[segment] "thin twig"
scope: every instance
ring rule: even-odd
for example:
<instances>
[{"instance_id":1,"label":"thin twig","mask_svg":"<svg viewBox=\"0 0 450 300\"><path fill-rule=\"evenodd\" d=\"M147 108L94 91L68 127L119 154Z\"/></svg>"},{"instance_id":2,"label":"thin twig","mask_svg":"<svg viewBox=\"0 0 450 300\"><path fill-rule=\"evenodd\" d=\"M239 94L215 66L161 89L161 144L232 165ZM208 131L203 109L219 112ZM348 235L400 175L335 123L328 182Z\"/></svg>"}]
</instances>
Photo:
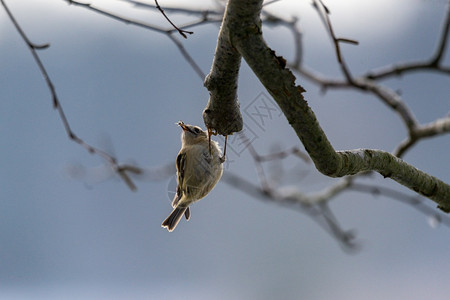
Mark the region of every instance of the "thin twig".
<instances>
[{"instance_id":1,"label":"thin twig","mask_svg":"<svg viewBox=\"0 0 450 300\"><path fill-rule=\"evenodd\" d=\"M357 45L359 43L351 39L343 38L337 38L334 32L333 27L329 18L329 11L328 9L321 0L314 0L313 5L319 13L323 22L327 28L334 45L338 62L345 77L346 81L338 83L337 82L331 83L331 82L327 85L321 85L324 87L328 87L332 85L336 86L340 85L355 88L373 93L385 103L399 114L403 120L410 134L419 125L413 113L402 100L398 94L385 87L378 85L373 81L362 78L354 79L351 75L350 71L344 60L340 50L340 42L344 42ZM321 80L319 81L323 83L325 81Z\"/></svg>"},{"instance_id":2,"label":"thin twig","mask_svg":"<svg viewBox=\"0 0 450 300\"><path fill-rule=\"evenodd\" d=\"M387 188L371 187L353 183L348 177L338 184L330 187L326 191L310 196L289 197L279 198L267 183L261 162L284 158L292 154L298 154L295 147L289 151L283 151L266 155L259 155L254 148L250 147L250 151L257 167L262 187L255 186L241 178L234 178L235 187L247 191L251 191L252 196L274 200L278 203L295 203L316 220L318 215L322 216L330 233L344 244L353 239L353 235L341 229L336 218L327 205L328 201L349 187L354 190L375 194L380 193L411 205L423 213L436 217L435 211L428 207L424 210L421 205L417 205L418 201L403 201L400 194L391 193ZM336 87L342 83L342 87L354 87L372 92L382 99L394 109L399 112L410 130L410 135L413 134L417 137L426 137L449 131L448 122L445 118L444 130L440 131L430 124L418 126L413 115L406 106L393 95L371 81L363 80L368 78L353 79L343 59L340 49L339 42L358 44L354 40L336 37L329 19L329 10L321 0L316 0L322 7L322 18L328 29L335 46L337 59L343 70L347 81L335 83ZM101 150L91 146L74 134L60 104L54 87L45 68L35 50L46 49L49 44L39 45L31 43L5 5L4 0L0 0L15 26L30 49L51 92L53 100L53 105L58 111L69 138L81 145L90 152L97 154L102 157L111 164L113 168L132 189L136 187L125 173L140 174L143 170L137 167L125 165L118 165L116 158ZM88 4L70 0L65 0L72 4L86 7L96 12L128 24L132 24L167 34L171 40L175 43L183 55L202 79L205 77L203 73L180 42L171 35L172 30L166 30L138 21L119 16ZM435 65L438 66L447 43L447 38L449 25L449 12L447 17L440 44L433 60ZM186 38L183 32L190 33L177 27L168 19L156 0L157 7L177 31ZM205 23L204 19L181 27L195 26ZM444 224L450 227L450 221L446 220ZM300 64L301 59L296 59L296 63ZM415 143L411 142L408 148ZM334 86L330 83L327 87ZM442 220L439 214L438 220Z\"/></svg>"},{"instance_id":3,"label":"thin twig","mask_svg":"<svg viewBox=\"0 0 450 300\"><path fill-rule=\"evenodd\" d=\"M326 212L320 207L316 205L305 205L302 203L288 197L282 198L278 197L269 190L265 190L242 177L227 171L223 176L222 179L228 184L257 199L269 201L298 211L307 215L313 220L322 228L334 238L343 246L343 249L350 251L358 249L356 243L354 243L354 234L350 231L343 230L338 223L334 223L335 218L327 211Z\"/></svg>"},{"instance_id":4,"label":"thin twig","mask_svg":"<svg viewBox=\"0 0 450 300\"><path fill-rule=\"evenodd\" d=\"M325 5L322 0L313 0L313 7L317 10L322 21L328 30L329 34L332 39L335 49L337 59L342 71L346 78L348 82L352 82L353 80L349 69L345 62L341 52L340 46L340 42L349 43L349 44L358 45L358 41L346 38L337 38L335 34L329 17L330 11Z\"/></svg>"},{"instance_id":5,"label":"thin twig","mask_svg":"<svg viewBox=\"0 0 450 300\"><path fill-rule=\"evenodd\" d=\"M223 10L199 10L184 8L170 7L172 8L165 8L164 11L169 11L174 13L178 13L188 15L195 15L200 17L199 19L177 26L179 29L183 30L201 25L209 23L221 23L223 15ZM152 10L159 10L157 6L147 3L131 0L122 0L134 4L135 7L147 9ZM173 30L167 30L170 34ZM175 31L178 29L174 29Z\"/></svg>"},{"instance_id":6,"label":"thin twig","mask_svg":"<svg viewBox=\"0 0 450 300\"><path fill-rule=\"evenodd\" d=\"M419 124L414 114L398 94L394 91L384 86L382 86L373 81L362 78L356 78L351 81L334 79L329 79L322 75L305 67L299 68L294 66L290 66L296 70L312 82L321 86L325 92L328 88L341 89L355 89L375 95L379 99L386 105L399 115L410 133L411 132L420 125Z\"/></svg>"},{"instance_id":7,"label":"thin twig","mask_svg":"<svg viewBox=\"0 0 450 300\"><path fill-rule=\"evenodd\" d=\"M118 173L131 190L136 190L136 186L134 185L126 172L138 173L141 171L136 168L131 168L126 165L119 165L116 158L110 155L104 151L90 145L76 135L71 128L58 97L53 83L36 50L48 48L49 44L37 45L31 42L7 6L4 0L0 0L6 12L20 35L27 45L50 91L52 98L53 107L57 110L66 132L69 138L80 145L92 154L96 154L103 158L110 164L114 171Z\"/></svg>"},{"instance_id":8,"label":"thin twig","mask_svg":"<svg viewBox=\"0 0 450 300\"><path fill-rule=\"evenodd\" d=\"M397 157L401 157L414 145L419 141L425 138L434 137L443 134L450 133L450 116L448 116L434 121L428 124L418 126L405 140L401 142L393 152Z\"/></svg>"},{"instance_id":9,"label":"thin twig","mask_svg":"<svg viewBox=\"0 0 450 300\"><path fill-rule=\"evenodd\" d=\"M302 159L305 163L310 163L311 161L308 155L300 150L298 147L293 147L288 150L271 153L267 155L260 155L253 146L251 142L245 135L246 134L241 133L240 136L246 146L244 147L249 150L250 155L251 155L254 162L261 185L263 190L267 190L272 189L266 176L261 162L264 162L276 160L280 160L286 158L291 155L294 155Z\"/></svg>"},{"instance_id":10,"label":"thin twig","mask_svg":"<svg viewBox=\"0 0 450 300\"><path fill-rule=\"evenodd\" d=\"M178 13L188 15L193 15L202 16L206 14L207 15L212 15L220 17L224 16L223 15L223 8L222 8L218 10L202 10L185 8L177 7L167 7L163 10L173 13ZM132 0L121 0L129 3L134 4L135 7L153 10L158 10L156 6L152 4L144 2Z\"/></svg>"},{"instance_id":11,"label":"thin twig","mask_svg":"<svg viewBox=\"0 0 450 300\"><path fill-rule=\"evenodd\" d=\"M397 146L393 153L397 156L400 157L421 139L434 136L441 134L450 132L450 128L446 119L439 119L429 124L423 125L419 124L414 114L406 104L396 92L375 82L375 80L412 71L427 70L432 70L441 72L444 74L450 74L450 67L441 66L442 58L448 43L450 27L450 2L447 7L446 14L438 44L434 54L430 59L423 62L415 62L383 68L379 71L370 71L366 75L356 78L351 77L349 70L343 59L340 49L339 42L343 42L356 43L353 40L340 38L336 38L331 22L328 16L329 10L321 0L314 0L313 5L327 29L335 47L337 60L341 67L345 80L328 79L308 69L301 65L298 59L290 66L299 72L308 79L321 86L323 90L330 88L354 88L374 94L400 116L408 130L408 137ZM291 26L291 30L297 30Z\"/></svg>"},{"instance_id":12,"label":"thin twig","mask_svg":"<svg viewBox=\"0 0 450 300\"><path fill-rule=\"evenodd\" d=\"M443 23L443 27L440 40L438 44L437 49L435 53L434 58L432 61L434 65L438 66L441 61L442 58L446 48L448 44L448 40L450 31L450 0L447 4L446 15L446 17Z\"/></svg>"},{"instance_id":13,"label":"thin twig","mask_svg":"<svg viewBox=\"0 0 450 300\"><path fill-rule=\"evenodd\" d=\"M155 0L156 7L163 15L166 19L180 34L181 35L186 39L187 37L185 33L192 34L195 32L184 30L183 30L177 27L168 17L165 13L161 6L159 4L157 0Z\"/></svg>"},{"instance_id":14,"label":"thin twig","mask_svg":"<svg viewBox=\"0 0 450 300\"><path fill-rule=\"evenodd\" d=\"M146 29L152 30L157 32L164 33L168 32L169 31L161 27L148 23L143 22L129 18L124 17L112 12L110 12L105 9L95 6L90 3L86 3L74 0L62 0L68 2L68 4L77 6L85 8L118 21L124 22L126 24L130 24L145 28Z\"/></svg>"},{"instance_id":15,"label":"thin twig","mask_svg":"<svg viewBox=\"0 0 450 300\"><path fill-rule=\"evenodd\" d=\"M284 26L290 30L293 35L294 43L294 49L295 53L293 65L296 66L300 66L302 62L303 51L302 46L302 35L301 31L297 29L298 18L294 17L290 20L285 20L271 13L266 10L261 11L262 19L263 24L270 26L271 25L279 25Z\"/></svg>"},{"instance_id":16,"label":"thin twig","mask_svg":"<svg viewBox=\"0 0 450 300\"><path fill-rule=\"evenodd\" d=\"M278 159L283 159L291 155L294 155L302 159L304 162L308 163L312 162L308 155L299 149L299 148L295 146L291 148L290 149L276 152L267 154L265 155L260 155L256 153L256 160L260 161L261 162L270 161Z\"/></svg>"},{"instance_id":17,"label":"thin twig","mask_svg":"<svg viewBox=\"0 0 450 300\"><path fill-rule=\"evenodd\" d=\"M206 75L195 61L193 58L185 48L181 42L172 35L168 34L169 39L176 45L182 55L196 73L201 80L203 80L204 79Z\"/></svg>"},{"instance_id":18,"label":"thin twig","mask_svg":"<svg viewBox=\"0 0 450 300\"><path fill-rule=\"evenodd\" d=\"M125 17L112 12L108 12L102 8L96 7L92 5L73 0L62 0L68 2L68 3L88 9L92 11L122 22L126 24L130 24L160 33L166 34L173 43L177 46L182 55L191 66L203 82L205 74L189 53L188 53L183 45L176 38L171 35L171 30L166 30L154 25Z\"/></svg>"},{"instance_id":19,"label":"thin twig","mask_svg":"<svg viewBox=\"0 0 450 300\"><path fill-rule=\"evenodd\" d=\"M247 145L246 147L249 151L253 159L257 172L258 177L260 181L261 186L264 191L269 191L270 189L269 183L265 174L264 169L259 158L259 156L251 143L243 133L241 136L243 140L243 142Z\"/></svg>"},{"instance_id":20,"label":"thin twig","mask_svg":"<svg viewBox=\"0 0 450 300\"><path fill-rule=\"evenodd\" d=\"M450 4L449 2L445 15L445 20L444 20L440 36L435 52L430 59L426 60L422 62L413 62L395 65L392 65L388 67L381 68L377 71L369 71L364 77L375 80L385 78L392 76L397 76L409 72L427 70L432 71L441 72L445 74L450 75L450 67L445 67L441 65L444 56L445 50L448 45L448 41L450 34Z\"/></svg>"},{"instance_id":21,"label":"thin twig","mask_svg":"<svg viewBox=\"0 0 450 300\"><path fill-rule=\"evenodd\" d=\"M422 197L416 195L412 196L398 191L397 190L375 185L371 185L359 183L353 183L349 186L349 190L372 194L373 196L381 195L408 205L413 208L427 216L435 218L439 220L441 224L445 225L446 227L450 227L450 217L441 213L435 209L426 205L424 202Z\"/></svg>"},{"instance_id":22,"label":"thin twig","mask_svg":"<svg viewBox=\"0 0 450 300\"><path fill-rule=\"evenodd\" d=\"M335 236L337 240L341 242L344 250L349 250L356 251L360 249L359 244L355 242L356 235L353 230L348 230L346 231L342 229L337 218L328 206L328 202L324 202L319 205L321 211L321 215L328 226L327 227L331 232L332 236Z\"/></svg>"}]
</instances>

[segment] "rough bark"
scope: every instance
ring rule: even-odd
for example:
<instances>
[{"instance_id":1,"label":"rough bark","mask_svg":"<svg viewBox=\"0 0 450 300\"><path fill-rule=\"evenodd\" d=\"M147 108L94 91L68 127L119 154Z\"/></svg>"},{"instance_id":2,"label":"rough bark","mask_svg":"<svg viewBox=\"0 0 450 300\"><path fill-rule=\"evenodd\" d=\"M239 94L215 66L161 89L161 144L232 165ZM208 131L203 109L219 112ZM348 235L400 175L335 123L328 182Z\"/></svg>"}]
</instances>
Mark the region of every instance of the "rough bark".
<instances>
[{"instance_id":1,"label":"rough bark","mask_svg":"<svg viewBox=\"0 0 450 300\"><path fill-rule=\"evenodd\" d=\"M229 24L228 18L236 14L230 7L227 7L219 34L217 45L211 71L206 77L204 83L205 87L209 90L210 96L208 103L203 112L204 122L207 128L212 130L221 135L229 135L235 132L241 131L243 126L243 120L240 111L240 106L237 95L238 77L240 67L241 57L240 53L234 48L229 39L229 29L225 24Z\"/></svg>"},{"instance_id":2,"label":"rough bark","mask_svg":"<svg viewBox=\"0 0 450 300\"><path fill-rule=\"evenodd\" d=\"M308 105L302 94L305 90L295 83L295 77L290 70L286 68L286 61L267 46L262 36L260 15L263 0L229 0L217 46L218 52L223 51L220 43L225 43L225 49L232 49L233 57L238 58L239 52L267 90L276 101L312 159L317 169L322 173L331 177L341 177L367 171L375 171L386 177L390 178L424 196L434 200L443 211L450 212L450 186L437 178L417 169L391 154L380 150L362 149L343 151L335 151L319 124L314 113ZM219 65L227 61L215 59L213 69L220 70L227 67ZM222 107L218 102L222 98L216 94L213 108ZM235 70L227 75L236 77L233 82L237 82L238 70ZM220 128L233 128L233 119L229 125L221 123ZM215 124L214 120L208 119L209 124ZM225 94L230 93L229 89L225 87ZM216 86L216 91L221 91ZM238 68L239 64L233 66ZM227 77L230 82L233 80ZM211 75L207 80L211 80ZM238 108L237 104L234 108Z\"/></svg>"}]
</instances>

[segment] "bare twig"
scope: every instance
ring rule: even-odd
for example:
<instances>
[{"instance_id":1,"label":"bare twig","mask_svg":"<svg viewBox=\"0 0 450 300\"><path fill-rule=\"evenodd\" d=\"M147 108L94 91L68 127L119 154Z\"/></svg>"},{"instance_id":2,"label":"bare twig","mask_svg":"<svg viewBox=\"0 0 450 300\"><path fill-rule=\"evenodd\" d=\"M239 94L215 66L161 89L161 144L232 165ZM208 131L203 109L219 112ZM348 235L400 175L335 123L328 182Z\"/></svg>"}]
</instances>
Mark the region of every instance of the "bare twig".
<instances>
[{"instance_id":1,"label":"bare twig","mask_svg":"<svg viewBox=\"0 0 450 300\"><path fill-rule=\"evenodd\" d=\"M428 124L417 126L410 134L408 138L401 142L393 152L393 154L401 158L406 152L408 150L419 141L425 138L433 137L444 134L448 134L450 131L450 116L449 116L436 120Z\"/></svg>"},{"instance_id":2,"label":"bare twig","mask_svg":"<svg viewBox=\"0 0 450 300\"><path fill-rule=\"evenodd\" d=\"M192 57L180 41L173 36L174 35L169 34L168 36L171 41L175 44L185 59L196 73L200 79L204 79L206 75Z\"/></svg>"},{"instance_id":3,"label":"bare twig","mask_svg":"<svg viewBox=\"0 0 450 300\"><path fill-rule=\"evenodd\" d=\"M261 155L257 154L257 160L262 162L267 161L271 161L277 159L283 159L291 155L297 156L297 157L301 158L304 162L308 163L312 162L311 161L308 155L299 149L299 148L295 146L291 148L290 149L277 152L271 153L265 155Z\"/></svg>"},{"instance_id":4,"label":"bare twig","mask_svg":"<svg viewBox=\"0 0 450 300\"><path fill-rule=\"evenodd\" d=\"M292 155L296 156L302 159L305 163L310 163L311 161L308 155L300 150L298 147L292 147L291 149L272 153L265 155L260 155L253 146L250 140L246 137L244 133L241 133L242 144L245 144L245 148L249 150L250 155L251 155L254 162L258 177L263 190L269 191L272 187L265 174L262 162L278 160L284 159Z\"/></svg>"},{"instance_id":5,"label":"bare twig","mask_svg":"<svg viewBox=\"0 0 450 300\"><path fill-rule=\"evenodd\" d=\"M69 5L73 5L85 8L105 16L125 23L126 24L131 24L161 33L165 33L169 31L159 26L157 26L149 23L145 23L140 21L125 17L115 13L107 11L108 10L93 5L90 3L81 2L76 0L62 0L68 2Z\"/></svg>"},{"instance_id":6,"label":"bare twig","mask_svg":"<svg viewBox=\"0 0 450 300\"><path fill-rule=\"evenodd\" d=\"M45 49L49 47L49 44L37 45L31 42L22 29L7 6L4 0L0 0L10 19L20 35L27 45L40 71L43 76L52 96L53 107L57 110L66 132L69 138L80 145L88 151L101 157L109 163L115 172L117 172L132 191L136 190L136 187L128 176L127 172L138 174L141 170L138 168L119 164L116 158L110 155L101 149L94 147L87 143L75 134L71 128L58 97L53 83L36 50Z\"/></svg>"},{"instance_id":7,"label":"bare twig","mask_svg":"<svg viewBox=\"0 0 450 300\"><path fill-rule=\"evenodd\" d=\"M308 71L303 68L299 71L325 88L332 87L344 87L348 88L355 87L362 90L374 93L376 95L392 108L398 111L410 132L414 131L416 128L420 128L413 114L396 93L390 90L363 79L368 79L363 77L350 81L329 80L322 78L318 75ZM345 70L347 68L342 60L342 56L340 51L339 42L357 43L354 40L336 37L332 26L328 16L329 11L322 1L316 0L313 3L314 7L318 10L322 20L326 26L335 45L336 53L338 59L343 65ZM295 22L287 22L264 11L265 20L270 23L279 23L286 25L294 31L298 45L300 45L300 33L295 27ZM169 36L174 42L199 76L203 78L204 74L195 63L181 44L169 34ZM136 25L143 26L142 22L132 20L115 15L83 3L77 3L77 1L69 1L72 3L86 6L98 12L128 23L136 23ZM448 10L447 13L447 18L444 24L444 28L440 44L435 56L438 61L441 57L446 44L446 38L448 31ZM169 11L191 14L198 14L202 15L209 14L220 16L222 12L216 11L211 12L207 11L192 10L181 8L168 8ZM148 8L157 9L157 7L149 4L131 0L124 0L133 3L138 6L143 6ZM297 55L295 66L299 66L301 55ZM148 27L148 29L156 29L151 25L145 24L144 27ZM192 26L200 25L203 21L196 21ZM159 31L165 31L160 28L155 28ZM348 71L343 73L349 74Z\"/></svg>"},{"instance_id":8,"label":"bare twig","mask_svg":"<svg viewBox=\"0 0 450 300\"><path fill-rule=\"evenodd\" d=\"M246 179L230 172L226 172L222 177L225 182L247 194L261 200L272 202L296 210L305 214L312 218L315 222L334 238L342 245L345 250L351 251L358 250L357 245L354 241L355 236L352 232L343 230L335 220L336 220L329 210L328 212L325 205L317 206L319 205L306 205L303 203L289 197L281 197L271 193L271 190L265 190L255 185Z\"/></svg>"},{"instance_id":9,"label":"bare twig","mask_svg":"<svg viewBox=\"0 0 450 300\"><path fill-rule=\"evenodd\" d=\"M194 15L199 17L199 19L178 26L179 30L180 29L186 30L185 29L202 25L209 23L216 23L220 24L222 20L223 12L223 7L216 10L203 10L183 8L173 7L168 7L163 10L165 11L169 11L173 13L178 13L186 15ZM141 8L152 10L158 10L157 6L151 4L138 1L130 0L121 0L123 1L131 3L136 7ZM169 29L168 32L172 32Z\"/></svg>"},{"instance_id":10,"label":"bare twig","mask_svg":"<svg viewBox=\"0 0 450 300\"><path fill-rule=\"evenodd\" d=\"M330 36L332 40L335 47L336 56L339 63L342 71L346 78L348 82L352 82L353 80L349 69L344 61L344 59L341 53L340 46L340 42L358 45L358 42L354 40L346 38L339 38L335 35L329 16L330 12L328 8L324 4L321 0L313 0L313 7L317 10L322 21L328 30Z\"/></svg>"},{"instance_id":11,"label":"bare twig","mask_svg":"<svg viewBox=\"0 0 450 300\"><path fill-rule=\"evenodd\" d=\"M417 169L413 166L384 151L369 149L358 149L343 151L335 151L303 95L304 88L296 84L294 75L285 66L285 60L277 56L262 37L259 18L262 7L262 1L247 2L243 3L236 0L229 0L226 12L233 11L234 15L226 14L222 28L230 27L230 39L233 45L242 56L255 74L280 107L285 116L301 141L318 170L325 175L331 177L341 177L369 171L375 171L386 177L390 178L437 203L439 208L446 212L450 212L450 185L437 178Z\"/></svg>"},{"instance_id":12,"label":"bare twig","mask_svg":"<svg viewBox=\"0 0 450 300\"><path fill-rule=\"evenodd\" d=\"M442 28L440 36L435 52L430 59L422 62L413 62L401 64L392 65L387 67L381 68L377 71L372 70L367 73L364 77L371 79L379 79L386 78L392 76L397 76L409 72L427 70L441 72L445 74L450 75L450 66L446 67L441 65L444 54L448 44L449 35L450 27L450 3L449 3L446 10L445 17Z\"/></svg>"},{"instance_id":13,"label":"bare twig","mask_svg":"<svg viewBox=\"0 0 450 300\"><path fill-rule=\"evenodd\" d=\"M72 4L82 7L111 18L125 23L126 24L130 24L160 33L166 34L170 39L177 47L180 51L183 56L186 60L191 66L200 78L203 81L205 74L198 65L192 57L186 50L184 46L174 37L171 34L172 30L167 30L157 26L141 21L128 18L112 12L106 11L105 9L94 6L90 4L77 1L73 0L62 0Z\"/></svg>"},{"instance_id":14,"label":"bare twig","mask_svg":"<svg viewBox=\"0 0 450 300\"><path fill-rule=\"evenodd\" d=\"M294 59L292 65L296 66L300 66L302 62L303 51L302 44L302 33L297 27L298 22L298 18L292 18L292 20L285 20L265 10L261 12L263 24L271 26L278 25L284 26L290 30L293 35L294 43L294 49L295 53ZM263 5L266 6L267 4Z\"/></svg>"},{"instance_id":15,"label":"bare twig","mask_svg":"<svg viewBox=\"0 0 450 300\"><path fill-rule=\"evenodd\" d=\"M416 195L414 196L408 195L393 189L375 185L371 185L359 183L353 183L349 186L349 190L351 190L371 194L375 196L379 195L383 195L391 199L396 200L400 202L408 205L427 216L435 219L439 220L440 224L450 227L450 219L448 215L441 214L433 208L429 207L424 203L423 198Z\"/></svg>"},{"instance_id":16,"label":"bare twig","mask_svg":"<svg viewBox=\"0 0 450 300\"><path fill-rule=\"evenodd\" d=\"M329 88L340 89L355 89L375 95L386 105L399 115L406 127L410 132L419 126L419 124L413 112L409 108L400 96L399 94L387 87L379 85L374 81L361 78L356 78L350 82L346 80L330 79L327 78L323 75L304 67L299 68L294 66L291 67L296 70L312 82L321 86L324 91Z\"/></svg>"},{"instance_id":17,"label":"bare twig","mask_svg":"<svg viewBox=\"0 0 450 300\"><path fill-rule=\"evenodd\" d=\"M343 248L345 250L357 251L360 247L359 243L355 242L356 235L354 230L350 230L344 231L339 224L339 222L329 207L327 202L319 204L321 211L321 215L328 226L331 234L336 237L337 240L340 241Z\"/></svg>"},{"instance_id":18,"label":"bare twig","mask_svg":"<svg viewBox=\"0 0 450 300\"><path fill-rule=\"evenodd\" d=\"M348 231L342 229L337 218L328 206L328 203L343 192L347 191L357 191L375 196L382 195L388 198L399 201L410 206L431 219L436 223L450 227L450 217L439 212L425 204L423 198L416 195L412 196L402 192L392 189L369 184L356 183L355 179L362 176L347 176L336 183L320 191L307 195L294 188L285 189L283 187L275 189L266 181L263 165L260 162L287 158L288 151L277 152L264 156L260 155L249 143L248 148L255 164L260 182L260 186L255 185L246 179L238 175L229 172L225 173L223 178L226 183L256 198L278 204L288 208L295 209L309 216L341 244L344 250L358 250L358 243L355 243L355 235L352 230Z\"/></svg>"},{"instance_id":19,"label":"bare twig","mask_svg":"<svg viewBox=\"0 0 450 300\"><path fill-rule=\"evenodd\" d=\"M200 16L211 15L222 18L223 14L223 7L217 10L203 10L193 9L178 7L168 7L163 10L168 11L174 13L178 13L188 15L195 15ZM159 9L155 5L148 3L139 1L131 0L121 0L130 3L139 8L141 8L153 10L157 10Z\"/></svg>"},{"instance_id":20,"label":"bare twig","mask_svg":"<svg viewBox=\"0 0 450 300\"><path fill-rule=\"evenodd\" d=\"M356 79L351 83L345 81L339 80L328 79L323 76L316 73L305 68L301 68L299 72L315 83L321 85L324 89L331 88L346 88L348 89L357 88L363 91L370 92L376 96L399 115L408 130L408 137L399 144L393 152L397 157L401 157L415 144L425 138L434 137L443 134L448 134L450 131L449 117L445 117L423 125L418 122L413 113L403 100L400 95L387 87L380 85L371 80L365 79L361 77Z\"/></svg>"},{"instance_id":21,"label":"bare twig","mask_svg":"<svg viewBox=\"0 0 450 300\"><path fill-rule=\"evenodd\" d=\"M447 119L446 118L440 119L425 125L420 125L414 114L402 99L399 94L385 86L379 84L374 80L408 72L428 69L438 71L444 74L450 74L450 68L441 66L444 51L447 46L450 27L450 4L447 8L442 31L436 51L430 59L424 62L415 62L401 65L386 67L378 71L370 71L366 75L355 78L351 78L349 70L344 61L340 49L339 41L349 41L353 44L354 40L336 38L332 25L328 16L329 11L321 0L315 0L313 3L328 31L335 46L337 59L342 69L345 80L329 79L300 65L298 58L291 67L299 72L314 83L318 84L325 90L329 88L354 88L374 94L384 103L397 113L403 121L408 131L408 137L397 146L393 153L399 157L403 156L406 151L423 138L430 137L450 132ZM296 30L292 25L291 30Z\"/></svg>"},{"instance_id":22,"label":"bare twig","mask_svg":"<svg viewBox=\"0 0 450 300\"><path fill-rule=\"evenodd\" d=\"M342 230L337 219L328 206L328 202L337 195L349 189L374 194L383 194L389 197L411 205L423 213L435 218L450 228L450 221L429 207L424 205L417 197L411 197L395 191L384 188L359 184L353 182L354 177L346 177L337 183L324 190L311 195L305 195L298 192L287 194L274 189L267 181L262 162L285 158L292 154L296 155L305 160L305 155L296 147L286 151L282 151L265 155L259 155L249 143L249 150L255 163L260 181L261 187L255 185L238 176L229 173L224 175L224 180L237 188L258 198L267 199L290 207L295 206L310 216L342 244L349 249L355 247L354 240L354 233ZM393 152L400 156L421 138L433 136L450 131L450 117L443 118L426 125L419 125L411 111L397 94L389 89L376 84L373 79L377 79L414 70L430 68L449 73L450 69L440 66L447 40L449 28L450 10L447 10L447 16L438 48L429 62L393 67L389 70L382 71L357 78L352 77L348 68L344 61L340 48L340 43L358 44L354 40L336 37L328 15L329 11L321 0L313 0L314 5L318 11L334 43L337 59L347 80L343 81L338 80L334 81L320 78L316 74L308 76L325 88L336 87L355 88L375 94L399 114L404 121L409 131L409 137ZM31 42L24 33L6 6L4 0L0 0L18 31L28 46L52 94L54 108L58 110L68 136L87 150L104 158L113 168L131 189L136 189L128 174L143 174L143 169L130 165L118 165L116 158L101 150L91 146L74 134L64 113L52 82L36 51L47 48L48 44L38 45ZM87 8L95 12L123 22L166 34L175 44L185 58L201 78L205 76L201 70L178 39L173 36L174 29L168 30L146 23L124 17L89 4L71 0L64 0L70 3ZM212 19L208 18L209 12L191 11L196 14L202 14L202 19L178 27L173 24L156 1L156 6L151 7L159 10L169 22L182 36L186 38L185 33L193 33L182 29L199 25L209 22L219 22L218 18ZM287 24L292 28L296 41L296 45L301 45L301 33L295 28L296 20L288 22L269 14L265 13L266 22ZM301 66L301 51L297 51L295 66ZM168 170L173 171L173 166L162 172L163 176L167 175ZM184 12L189 11L184 9L168 9L168 11L180 10ZM136 1L125 0L138 5L144 5ZM213 12L213 16L220 16L218 12ZM300 72L308 73L303 67ZM278 1L274 0L265 5Z\"/></svg>"},{"instance_id":23,"label":"bare twig","mask_svg":"<svg viewBox=\"0 0 450 300\"><path fill-rule=\"evenodd\" d=\"M184 30L183 30L177 27L168 17L165 13L161 6L159 4L157 0L155 0L156 7L163 15L166 19L180 34L181 35L186 39L187 37L185 33L192 34L195 32Z\"/></svg>"}]
</instances>

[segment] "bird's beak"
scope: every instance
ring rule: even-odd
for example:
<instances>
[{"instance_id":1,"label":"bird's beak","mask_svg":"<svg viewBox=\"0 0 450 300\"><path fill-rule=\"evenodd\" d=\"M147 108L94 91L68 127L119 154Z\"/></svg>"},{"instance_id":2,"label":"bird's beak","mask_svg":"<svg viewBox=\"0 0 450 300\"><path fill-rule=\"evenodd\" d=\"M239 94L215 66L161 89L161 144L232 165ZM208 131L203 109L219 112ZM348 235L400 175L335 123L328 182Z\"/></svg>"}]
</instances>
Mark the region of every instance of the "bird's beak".
<instances>
[{"instance_id":1,"label":"bird's beak","mask_svg":"<svg viewBox=\"0 0 450 300\"><path fill-rule=\"evenodd\" d=\"M188 126L181 121L180 121L176 124L178 125L185 131L187 131L192 132Z\"/></svg>"}]
</instances>

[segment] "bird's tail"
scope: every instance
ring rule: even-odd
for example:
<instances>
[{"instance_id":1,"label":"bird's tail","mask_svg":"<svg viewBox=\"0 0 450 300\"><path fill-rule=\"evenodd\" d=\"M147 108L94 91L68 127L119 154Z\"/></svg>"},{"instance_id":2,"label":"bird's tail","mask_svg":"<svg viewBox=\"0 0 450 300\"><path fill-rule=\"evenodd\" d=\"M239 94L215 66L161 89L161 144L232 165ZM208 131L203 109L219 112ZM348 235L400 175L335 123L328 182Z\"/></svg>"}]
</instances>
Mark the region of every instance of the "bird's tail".
<instances>
[{"instance_id":1,"label":"bird's tail","mask_svg":"<svg viewBox=\"0 0 450 300\"><path fill-rule=\"evenodd\" d=\"M163 222L161 226L168 229L169 232L171 232L175 229L183 215L187 211L188 207L175 207L172 212Z\"/></svg>"}]
</instances>

